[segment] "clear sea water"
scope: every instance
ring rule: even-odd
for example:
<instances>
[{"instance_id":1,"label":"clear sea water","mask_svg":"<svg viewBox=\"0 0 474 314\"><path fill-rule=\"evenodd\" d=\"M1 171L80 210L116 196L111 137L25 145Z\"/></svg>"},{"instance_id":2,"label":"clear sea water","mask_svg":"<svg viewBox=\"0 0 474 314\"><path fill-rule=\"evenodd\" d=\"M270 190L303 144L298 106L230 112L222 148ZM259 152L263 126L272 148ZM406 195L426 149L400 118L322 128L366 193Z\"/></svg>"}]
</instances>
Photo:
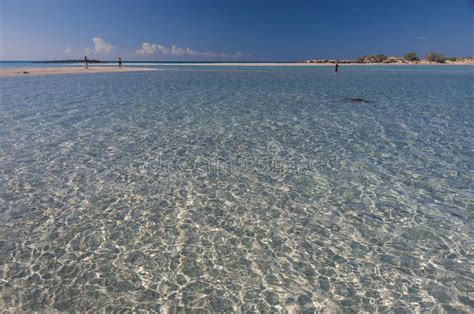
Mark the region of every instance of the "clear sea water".
<instances>
[{"instance_id":1,"label":"clear sea water","mask_svg":"<svg viewBox=\"0 0 474 314\"><path fill-rule=\"evenodd\" d=\"M342 67L337 75L329 68L282 68L169 67L153 72L7 77L0 78L0 308L9 311L99 311L144 310L170 312L201 311L232 312L392 311L473 313L474 307L474 66Z\"/></svg>"}]
</instances>

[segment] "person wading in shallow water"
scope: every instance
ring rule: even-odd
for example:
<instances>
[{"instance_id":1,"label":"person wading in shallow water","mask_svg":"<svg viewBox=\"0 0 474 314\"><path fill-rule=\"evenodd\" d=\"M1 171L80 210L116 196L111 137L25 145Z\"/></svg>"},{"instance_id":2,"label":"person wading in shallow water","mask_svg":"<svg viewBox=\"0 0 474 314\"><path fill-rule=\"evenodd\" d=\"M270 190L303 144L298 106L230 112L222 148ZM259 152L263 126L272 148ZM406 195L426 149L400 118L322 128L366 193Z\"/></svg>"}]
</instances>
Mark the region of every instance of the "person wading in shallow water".
<instances>
[{"instance_id":1,"label":"person wading in shallow water","mask_svg":"<svg viewBox=\"0 0 474 314\"><path fill-rule=\"evenodd\" d=\"M339 67L339 65L337 59L335 65L335 70L334 70L337 74Z\"/></svg>"},{"instance_id":2,"label":"person wading in shallow water","mask_svg":"<svg viewBox=\"0 0 474 314\"><path fill-rule=\"evenodd\" d=\"M85 69L88 69L88 61L87 56L84 57L85 63Z\"/></svg>"},{"instance_id":3,"label":"person wading in shallow water","mask_svg":"<svg viewBox=\"0 0 474 314\"><path fill-rule=\"evenodd\" d=\"M118 67L121 68L122 66L122 62L121 57L118 57Z\"/></svg>"}]
</instances>

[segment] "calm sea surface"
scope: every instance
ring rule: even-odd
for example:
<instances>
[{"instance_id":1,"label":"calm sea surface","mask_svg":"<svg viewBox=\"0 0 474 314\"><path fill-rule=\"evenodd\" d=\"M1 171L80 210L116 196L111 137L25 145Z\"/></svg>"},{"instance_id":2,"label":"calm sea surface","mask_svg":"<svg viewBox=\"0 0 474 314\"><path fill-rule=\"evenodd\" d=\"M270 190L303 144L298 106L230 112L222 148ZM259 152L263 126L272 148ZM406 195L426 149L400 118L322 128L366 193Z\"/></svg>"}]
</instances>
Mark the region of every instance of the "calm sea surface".
<instances>
[{"instance_id":1,"label":"calm sea surface","mask_svg":"<svg viewBox=\"0 0 474 314\"><path fill-rule=\"evenodd\" d=\"M426 66L342 67L337 75L329 68L281 68L164 67L154 72L8 77L0 77L0 309L16 311L156 310L178 312L189 310L260 312L309 312L323 309L381 311L454 311L468 313L474 311L474 66Z\"/></svg>"}]
</instances>

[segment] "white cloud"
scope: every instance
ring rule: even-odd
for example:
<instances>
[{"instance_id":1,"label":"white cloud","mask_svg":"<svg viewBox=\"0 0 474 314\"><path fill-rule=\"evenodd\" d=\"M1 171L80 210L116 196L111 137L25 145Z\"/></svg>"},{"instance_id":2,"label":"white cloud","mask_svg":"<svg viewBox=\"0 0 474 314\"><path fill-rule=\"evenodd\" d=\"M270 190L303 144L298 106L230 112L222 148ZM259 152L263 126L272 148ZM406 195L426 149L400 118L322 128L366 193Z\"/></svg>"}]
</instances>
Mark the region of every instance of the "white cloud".
<instances>
[{"instance_id":1,"label":"white cloud","mask_svg":"<svg viewBox=\"0 0 474 314\"><path fill-rule=\"evenodd\" d=\"M142 44L142 48L137 50L136 51L135 53L140 55L155 54L158 50L162 53L164 54L168 54L169 50L167 47L157 44L153 44L145 42L143 43Z\"/></svg>"},{"instance_id":2,"label":"white cloud","mask_svg":"<svg viewBox=\"0 0 474 314\"><path fill-rule=\"evenodd\" d=\"M95 52L100 53L109 53L116 49L112 44L106 42L101 38L95 37L91 40L94 42L95 48Z\"/></svg>"},{"instance_id":3,"label":"white cloud","mask_svg":"<svg viewBox=\"0 0 474 314\"><path fill-rule=\"evenodd\" d=\"M416 38L419 40L426 40L430 38L426 36L425 36L417 36Z\"/></svg>"},{"instance_id":4,"label":"white cloud","mask_svg":"<svg viewBox=\"0 0 474 314\"><path fill-rule=\"evenodd\" d=\"M231 54L227 54L222 52L205 52L197 51L191 48L183 48L173 45L169 48L165 46L158 44L143 42L141 48L134 52L139 55L150 55L160 53L163 55L182 56L207 57L230 58L240 58L248 55L240 52Z\"/></svg>"},{"instance_id":5,"label":"white cloud","mask_svg":"<svg viewBox=\"0 0 474 314\"><path fill-rule=\"evenodd\" d=\"M234 59L235 58L239 58L248 56L248 54L240 52L237 52L233 54Z\"/></svg>"},{"instance_id":6,"label":"white cloud","mask_svg":"<svg viewBox=\"0 0 474 314\"><path fill-rule=\"evenodd\" d=\"M64 50L65 53L67 54L71 54L72 52L72 51L71 47L67 46Z\"/></svg>"},{"instance_id":7,"label":"white cloud","mask_svg":"<svg viewBox=\"0 0 474 314\"><path fill-rule=\"evenodd\" d=\"M171 54L177 56L182 56L187 54L190 53L190 55L195 55L195 53L192 49L188 48L184 49L176 46L174 45L172 45L171 50Z\"/></svg>"},{"instance_id":8,"label":"white cloud","mask_svg":"<svg viewBox=\"0 0 474 314\"><path fill-rule=\"evenodd\" d=\"M103 38L95 37L91 39L94 44L94 48L90 48L88 47L84 49L83 53L86 55L97 54L106 53L110 53L117 49L116 47L102 39ZM65 51L66 53L70 53L73 51L68 46Z\"/></svg>"}]
</instances>

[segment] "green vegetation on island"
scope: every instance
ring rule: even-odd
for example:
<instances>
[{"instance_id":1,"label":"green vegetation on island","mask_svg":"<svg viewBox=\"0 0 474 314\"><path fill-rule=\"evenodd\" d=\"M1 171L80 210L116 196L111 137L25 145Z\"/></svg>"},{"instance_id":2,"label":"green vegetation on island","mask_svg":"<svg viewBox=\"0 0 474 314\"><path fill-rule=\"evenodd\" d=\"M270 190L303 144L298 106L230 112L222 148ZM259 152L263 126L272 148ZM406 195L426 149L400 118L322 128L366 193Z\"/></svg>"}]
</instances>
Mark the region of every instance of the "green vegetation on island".
<instances>
[{"instance_id":1,"label":"green vegetation on island","mask_svg":"<svg viewBox=\"0 0 474 314\"><path fill-rule=\"evenodd\" d=\"M361 56L353 60L339 60L317 59L307 60L306 63L341 63L376 64L446 64L474 64L474 57L447 57L440 53L436 52L430 52L422 59L419 58L416 52L408 52L402 57L393 56L389 56L382 54L367 55Z\"/></svg>"},{"instance_id":2,"label":"green vegetation on island","mask_svg":"<svg viewBox=\"0 0 474 314\"><path fill-rule=\"evenodd\" d=\"M417 55L416 52L410 52L406 54L405 53L404 59L407 61L420 61L420 60Z\"/></svg>"},{"instance_id":3,"label":"green vegetation on island","mask_svg":"<svg viewBox=\"0 0 474 314\"><path fill-rule=\"evenodd\" d=\"M440 53L432 52L430 53L429 53L425 56L425 60L433 62L441 63L445 63L447 59L445 56Z\"/></svg>"},{"instance_id":4,"label":"green vegetation on island","mask_svg":"<svg viewBox=\"0 0 474 314\"><path fill-rule=\"evenodd\" d=\"M362 56L356 59L355 62L358 63L387 63L388 59L388 58L386 55L382 54L378 54L376 55L372 55Z\"/></svg>"}]
</instances>

